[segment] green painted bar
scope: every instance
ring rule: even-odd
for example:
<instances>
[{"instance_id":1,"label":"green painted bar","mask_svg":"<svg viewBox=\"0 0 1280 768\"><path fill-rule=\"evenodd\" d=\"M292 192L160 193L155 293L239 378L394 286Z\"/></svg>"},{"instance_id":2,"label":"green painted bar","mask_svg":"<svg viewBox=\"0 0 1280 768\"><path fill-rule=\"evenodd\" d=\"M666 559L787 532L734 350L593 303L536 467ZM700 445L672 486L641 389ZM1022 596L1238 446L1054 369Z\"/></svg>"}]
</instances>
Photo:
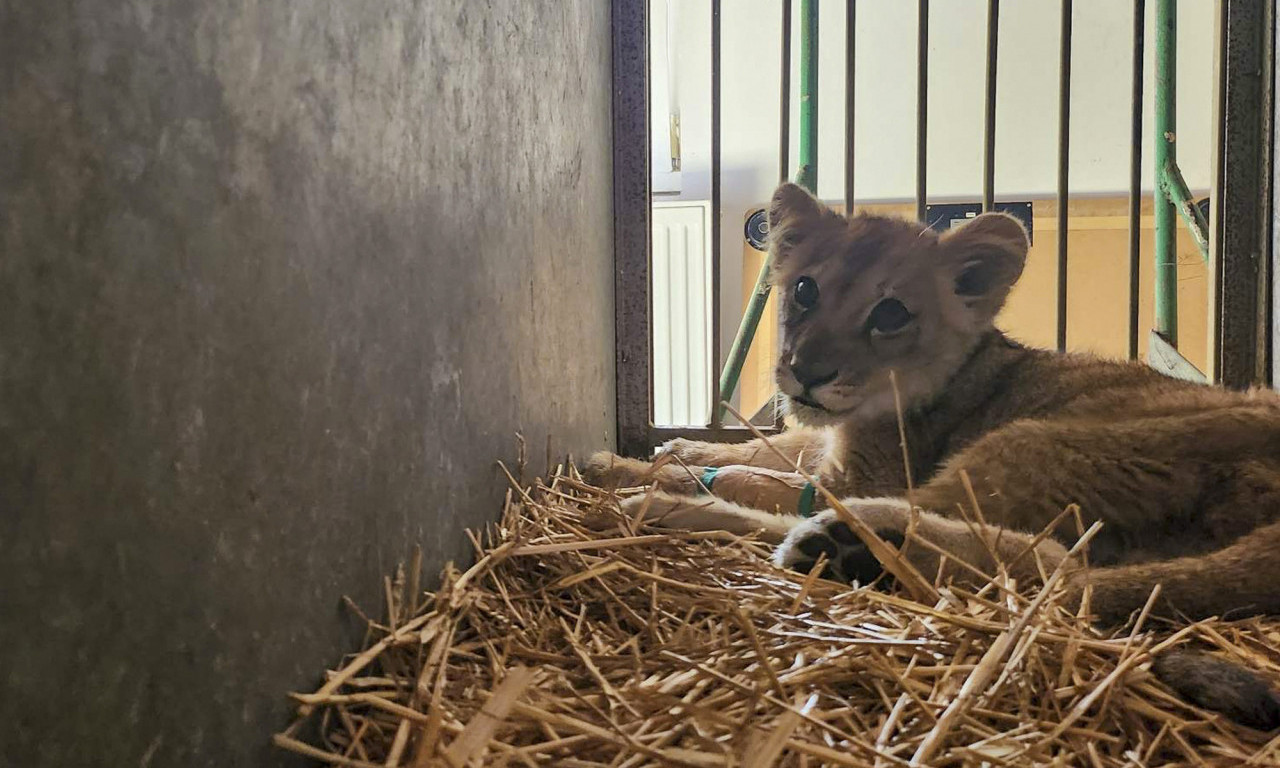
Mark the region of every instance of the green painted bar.
<instances>
[{"instance_id":1,"label":"green painted bar","mask_svg":"<svg viewBox=\"0 0 1280 768\"><path fill-rule=\"evenodd\" d=\"M1168 168L1176 164L1176 0L1158 0L1156 7L1156 36L1155 144L1156 194L1154 199L1155 255L1155 329L1173 348L1177 347L1177 307L1176 216L1175 205L1164 192L1163 178Z\"/></svg>"},{"instance_id":2,"label":"green painted bar","mask_svg":"<svg viewBox=\"0 0 1280 768\"><path fill-rule=\"evenodd\" d=\"M797 183L817 195L817 146L818 80L818 0L802 0L800 10L801 15L800 66L800 141ZM724 401L731 400L736 391L744 362L752 344L770 292L768 258L759 273L752 293L719 380L719 390L722 403L718 405L721 418L725 415Z\"/></svg>"},{"instance_id":3,"label":"green painted bar","mask_svg":"<svg viewBox=\"0 0 1280 768\"><path fill-rule=\"evenodd\" d=\"M756 330L763 314L770 291L768 279L768 262L767 258L758 275L756 283L739 328L729 352L729 356L720 379L720 389L722 401L728 401L735 393L746 356L753 341ZM720 408L722 418L726 410L722 402Z\"/></svg>"},{"instance_id":4,"label":"green painted bar","mask_svg":"<svg viewBox=\"0 0 1280 768\"><path fill-rule=\"evenodd\" d=\"M802 0L800 9L801 19L800 62L800 103L799 120L800 126L798 172L796 182L816 195L818 179L817 170L818 142L818 25L818 0Z\"/></svg>"},{"instance_id":5,"label":"green painted bar","mask_svg":"<svg viewBox=\"0 0 1280 768\"><path fill-rule=\"evenodd\" d=\"M1161 178L1161 189L1166 198L1173 204L1195 240L1205 262L1209 262L1208 224L1200 210L1196 205L1183 176L1176 164L1171 164L1165 168Z\"/></svg>"}]
</instances>

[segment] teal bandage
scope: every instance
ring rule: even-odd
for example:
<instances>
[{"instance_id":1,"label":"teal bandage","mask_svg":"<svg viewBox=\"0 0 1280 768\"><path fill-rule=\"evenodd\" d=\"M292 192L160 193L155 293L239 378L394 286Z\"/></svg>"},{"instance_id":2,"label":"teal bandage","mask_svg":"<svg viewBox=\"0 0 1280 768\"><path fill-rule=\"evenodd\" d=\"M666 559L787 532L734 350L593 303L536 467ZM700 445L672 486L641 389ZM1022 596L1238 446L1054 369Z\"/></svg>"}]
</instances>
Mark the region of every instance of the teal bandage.
<instances>
[{"instance_id":1,"label":"teal bandage","mask_svg":"<svg viewBox=\"0 0 1280 768\"><path fill-rule=\"evenodd\" d=\"M706 467L703 472L700 479L700 484L699 493L709 493L720 468L718 467Z\"/></svg>"},{"instance_id":2,"label":"teal bandage","mask_svg":"<svg viewBox=\"0 0 1280 768\"><path fill-rule=\"evenodd\" d=\"M813 517L815 513L814 508L816 492L816 487L807 481L801 492L797 506L797 513L803 518L809 518Z\"/></svg>"}]
</instances>

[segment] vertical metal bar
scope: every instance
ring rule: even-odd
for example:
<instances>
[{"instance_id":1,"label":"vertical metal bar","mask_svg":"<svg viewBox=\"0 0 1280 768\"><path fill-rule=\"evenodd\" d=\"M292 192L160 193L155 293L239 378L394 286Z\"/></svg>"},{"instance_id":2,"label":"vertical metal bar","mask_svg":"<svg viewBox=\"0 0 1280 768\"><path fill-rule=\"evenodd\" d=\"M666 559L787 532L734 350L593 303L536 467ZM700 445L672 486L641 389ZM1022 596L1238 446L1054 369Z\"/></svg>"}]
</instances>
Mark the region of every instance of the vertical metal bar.
<instances>
[{"instance_id":1,"label":"vertical metal bar","mask_svg":"<svg viewBox=\"0 0 1280 768\"><path fill-rule=\"evenodd\" d=\"M818 57L819 51L818 28L818 0L801 0L800 100L800 121L799 170L797 182L816 195L818 179L818 137L817 133L818 99Z\"/></svg>"},{"instance_id":2,"label":"vertical metal bar","mask_svg":"<svg viewBox=\"0 0 1280 768\"><path fill-rule=\"evenodd\" d=\"M1057 346L1060 351L1066 350L1067 332L1068 239L1068 196L1069 192L1068 183L1070 136L1071 60L1072 44L1072 0L1062 0L1060 54L1058 160L1058 253Z\"/></svg>"},{"instance_id":3,"label":"vertical metal bar","mask_svg":"<svg viewBox=\"0 0 1280 768\"><path fill-rule=\"evenodd\" d=\"M1219 219L1230 224L1222 228L1216 278L1221 328L1218 338L1218 374L1223 385L1238 388L1267 383L1268 295L1270 288L1270 190L1271 139L1268 116L1272 113L1273 17L1275 11L1273 0L1224 0L1225 22L1223 64L1225 88L1221 132L1223 146L1220 173L1221 208Z\"/></svg>"},{"instance_id":4,"label":"vertical metal bar","mask_svg":"<svg viewBox=\"0 0 1280 768\"><path fill-rule=\"evenodd\" d=\"M1155 276L1155 331L1176 349L1178 341L1177 310L1176 211L1173 204L1164 192L1164 176L1176 161L1176 30L1177 0L1156 0L1155 54L1156 82L1154 126L1155 136L1154 220Z\"/></svg>"},{"instance_id":5,"label":"vertical metal bar","mask_svg":"<svg viewBox=\"0 0 1280 768\"><path fill-rule=\"evenodd\" d=\"M845 82L845 182L844 190L845 213L848 217L854 213L855 185L855 142L856 42L856 0L848 0L846 7L846 22L845 37L846 41Z\"/></svg>"},{"instance_id":6,"label":"vertical metal bar","mask_svg":"<svg viewBox=\"0 0 1280 768\"><path fill-rule=\"evenodd\" d=\"M816 192L817 116L817 19L816 0L801 0L801 92L799 182ZM756 282L717 383L718 396L727 402L736 392L745 358L748 354L770 293L769 262L767 257L757 276ZM783 77L782 82L784 98L781 104L780 133L781 175L784 182L787 177L789 142L790 38L790 0L786 0L784 7ZM719 400L715 400L713 427L723 422L725 411ZM712 157L718 162L718 154Z\"/></svg>"},{"instance_id":7,"label":"vertical metal bar","mask_svg":"<svg viewBox=\"0 0 1280 768\"><path fill-rule=\"evenodd\" d=\"M1258 25L1260 36L1260 59L1259 130L1260 138L1259 187L1256 198L1259 204L1259 224L1258 301L1256 350L1257 354L1254 383L1275 387L1275 381L1272 377L1274 359L1273 355L1275 307L1273 299L1273 284L1275 280L1273 242L1275 223L1273 172L1275 161L1275 136L1274 113L1276 101L1275 87L1275 74L1277 59L1275 30L1278 13L1274 1L1263 5L1259 10L1262 23Z\"/></svg>"},{"instance_id":8,"label":"vertical metal bar","mask_svg":"<svg viewBox=\"0 0 1280 768\"><path fill-rule=\"evenodd\" d=\"M989 0L988 5L987 28L985 119L984 130L983 193L983 212L991 212L994 208L995 143L996 129L997 75L999 15L999 0Z\"/></svg>"},{"instance_id":9,"label":"vertical metal bar","mask_svg":"<svg viewBox=\"0 0 1280 768\"><path fill-rule=\"evenodd\" d=\"M617 450L625 455L640 456L648 453L651 416L650 246L651 242L648 25L648 0L612 0L613 155L614 219Z\"/></svg>"},{"instance_id":10,"label":"vertical metal bar","mask_svg":"<svg viewBox=\"0 0 1280 768\"><path fill-rule=\"evenodd\" d=\"M780 183L787 181L789 177L790 122L790 110L791 96L790 89L791 71L792 19L792 0L783 0L782 49L782 75L780 140L781 146ZM760 299L762 310L770 292L770 284L768 279L769 259L767 254L757 279L753 302L757 293L762 295ZM769 400L774 406L774 427L780 431L783 427L784 411L777 406L777 393ZM780 307L776 314L780 323L781 314ZM750 332L753 338L755 329Z\"/></svg>"},{"instance_id":11,"label":"vertical metal bar","mask_svg":"<svg viewBox=\"0 0 1280 768\"><path fill-rule=\"evenodd\" d=\"M1216 2L1214 10L1213 90L1213 120L1210 193L1211 199L1209 216L1211 229L1209 275L1210 282L1209 301L1210 330L1208 341L1208 376L1214 384L1222 383L1222 373L1220 369L1223 308L1221 304L1222 250L1224 242L1224 151L1226 143L1225 119L1226 111L1226 94L1227 6L1225 2Z\"/></svg>"},{"instance_id":12,"label":"vertical metal bar","mask_svg":"<svg viewBox=\"0 0 1280 768\"><path fill-rule=\"evenodd\" d=\"M782 4L780 84L779 169L779 184L789 180L790 140L791 71L792 45L792 0L783 0Z\"/></svg>"},{"instance_id":13,"label":"vertical metal bar","mask_svg":"<svg viewBox=\"0 0 1280 768\"><path fill-rule=\"evenodd\" d=\"M1269 264L1270 290L1265 316L1269 321L1267 350L1270 358L1269 370L1270 374L1269 384L1275 388L1280 380L1280 314L1276 311L1280 303L1280 280L1275 279L1280 270L1280 227L1275 224L1280 221L1280 200L1275 192L1280 186L1280 164L1275 163L1277 142L1280 138L1280 101L1275 97L1280 84L1280 68L1277 61L1276 45L1280 45L1280 15L1273 6L1271 32L1273 73L1270 83L1272 108L1270 112L1272 129L1270 136L1271 163L1272 175L1270 180L1271 190L1271 209L1269 213L1272 221Z\"/></svg>"},{"instance_id":14,"label":"vertical metal bar","mask_svg":"<svg viewBox=\"0 0 1280 768\"><path fill-rule=\"evenodd\" d=\"M1131 92L1131 145L1129 191L1129 284L1128 357L1132 360L1138 359L1139 335L1141 208L1141 177L1143 134L1143 111L1145 27L1145 0L1134 0Z\"/></svg>"},{"instance_id":15,"label":"vertical metal bar","mask_svg":"<svg viewBox=\"0 0 1280 768\"><path fill-rule=\"evenodd\" d=\"M721 361L720 323L721 299L721 52L721 0L712 0L711 5L711 138L710 177L711 195L711 352L711 371L718 369ZM719 427L722 422L720 403L722 396L720 381L713 373L710 377L711 394L710 423L711 428Z\"/></svg>"},{"instance_id":16,"label":"vertical metal bar","mask_svg":"<svg viewBox=\"0 0 1280 768\"><path fill-rule=\"evenodd\" d=\"M916 200L916 217L919 222L925 222L927 218L927 196L926 189L927 167L928 69L929 8L929 0L918 0L917 59L917 93Z\"/></svg>"}]
</instances>

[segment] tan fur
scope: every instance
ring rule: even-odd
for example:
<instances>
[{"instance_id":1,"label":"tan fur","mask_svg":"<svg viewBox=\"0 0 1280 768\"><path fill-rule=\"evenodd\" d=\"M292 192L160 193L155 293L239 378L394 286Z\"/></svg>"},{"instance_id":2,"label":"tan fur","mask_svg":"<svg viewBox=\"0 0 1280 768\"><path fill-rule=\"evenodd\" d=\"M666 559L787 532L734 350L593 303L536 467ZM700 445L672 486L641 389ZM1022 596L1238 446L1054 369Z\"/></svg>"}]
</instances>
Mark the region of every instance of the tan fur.
<instances>
[{"instance_id":1,"label":"tan fur","mask_svg":"<svg viewBox=\"0 0 1280 768\"><path fill-rule=\"evenodd\" d=\"M1086 526L1099 519L1105 526L1090 552L1093 568L1074 578L1074 590L1093 585L1092 606L1101 622L1118 623L1143 606L1155 585L1162 587L1158 613L1193 618L1280 612L1280 397L1269 391L1240 393L1173 380L1139 364L1025 348L1002 335L992 322L1022 270L1028 242L1019 222L991 213L941 236L917 224L868 216L841 218L794 185L782 185L770 205L773 278L783 310L783 340L776 378L801 426L773 441L792 460L798 459L878 530L899 534L907 527L909 504L866 503L866 498L905 498L926 511L918 534L936 547L909 547L908 555L925 575L965 578L963 573L938 574L938 548L990 573L990 549L975 540L974 529L953 520L972 507L961 476L968 474L986 521L1005 530L1001 540L1024 546L1070 504L1078 504ZM649 465L600 454L592 460L589 475L622 486L652 480L676 494L696 492L689 479L707 466L737 466L749 481L753 466L770 471L775 492L764 509L785 513L761 528L781 545L776 560L786 566L811 561L816 526L830 534L831 515L804 522L792 513L803 479L758 442L724 445L677 441L666 448L674 459L654 477ZM752 485L743 479L696 500L700 513L683 521L704 528L749 526L733 495ZM872 333L875 307L886 298L897 299L914 317L905 327L888 334ZM1061 559L1079 532L1073 519L1034 553L1049 562ZM912 481L904 469L891 370L902 400ZM1280 726L1280 707L1252 700L1217 707L1275 712L1254 724ZM802 277L817 282L819 299L807 309L799 305L795 286Z\"/></svg>"}]
</instances>

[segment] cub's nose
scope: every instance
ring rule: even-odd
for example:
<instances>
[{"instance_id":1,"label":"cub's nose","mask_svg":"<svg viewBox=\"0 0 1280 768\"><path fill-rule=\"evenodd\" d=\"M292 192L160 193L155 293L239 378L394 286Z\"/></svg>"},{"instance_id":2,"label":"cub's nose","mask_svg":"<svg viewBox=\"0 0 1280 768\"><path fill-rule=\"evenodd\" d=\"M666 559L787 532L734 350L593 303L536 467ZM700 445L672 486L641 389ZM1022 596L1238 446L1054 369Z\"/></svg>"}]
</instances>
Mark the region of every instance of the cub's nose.
<instances>
[{"instance_id":1,"label":"cub's nose","mask_svg":"<svg viewBox=\"0 0 1280 768\"><path fill-rule=\"evenodd\" d=\"M838 374L838 370L835 366L821 362L804 362L792 355L789 363L789 367L793 376L807 390L823 385L835 379Z\"/></svg>"}]
</instances>

